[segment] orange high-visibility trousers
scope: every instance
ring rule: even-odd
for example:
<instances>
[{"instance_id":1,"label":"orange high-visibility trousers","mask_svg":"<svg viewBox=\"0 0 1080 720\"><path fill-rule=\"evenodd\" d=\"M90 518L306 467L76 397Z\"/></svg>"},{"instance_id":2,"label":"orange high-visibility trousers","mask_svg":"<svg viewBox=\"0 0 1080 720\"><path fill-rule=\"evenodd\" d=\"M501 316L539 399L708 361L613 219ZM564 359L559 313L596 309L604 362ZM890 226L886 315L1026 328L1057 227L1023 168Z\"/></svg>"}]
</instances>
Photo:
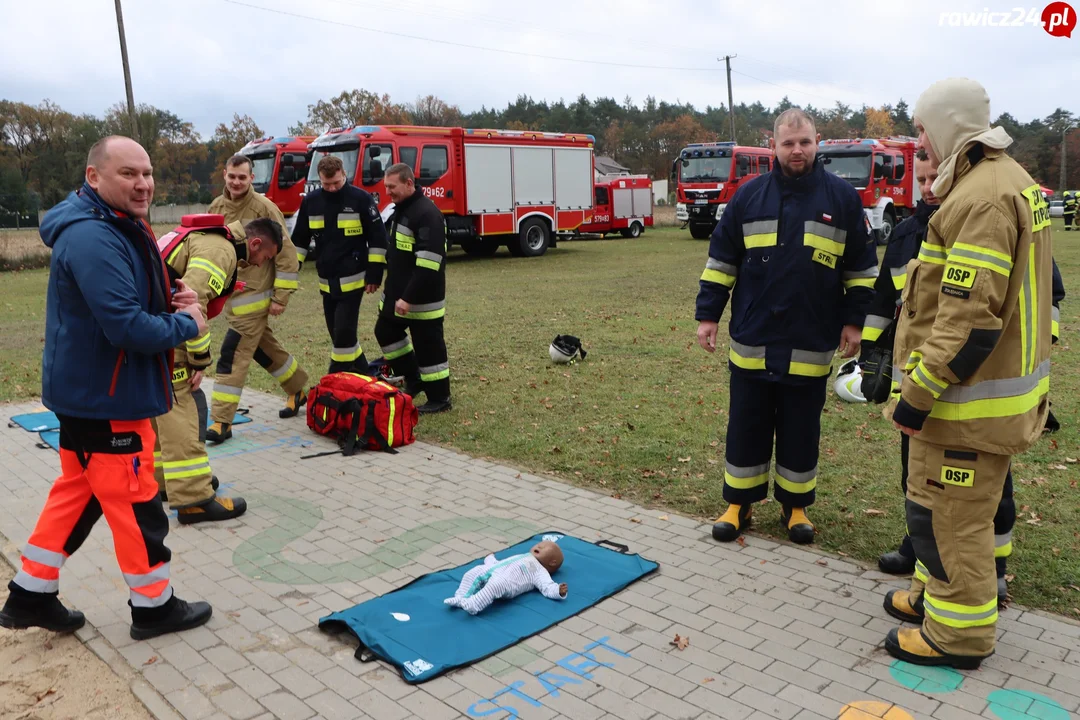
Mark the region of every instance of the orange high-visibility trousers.
<instances>
[{"instance_id":1,"label":"orange high-visibility trousers","mask_svg":"<svg viewBox=\"0 0 1080 720\"><path fill-rule=\"evenodd\" d=\"M152 608L164 605L172 596L169 574L171 552L163 543L170 527L158 494L154 471L155 436L149 419L134 421L106 421L58 416L60 423L60 456L62 473L53 484L44 508L23 552L21 569L14 579L15 584L30 592L54 593L58 591L60 570L65 560L81 546L103 513L113 534L116 557L130 591L132 607Z\"/></svg>"}]
</instances>

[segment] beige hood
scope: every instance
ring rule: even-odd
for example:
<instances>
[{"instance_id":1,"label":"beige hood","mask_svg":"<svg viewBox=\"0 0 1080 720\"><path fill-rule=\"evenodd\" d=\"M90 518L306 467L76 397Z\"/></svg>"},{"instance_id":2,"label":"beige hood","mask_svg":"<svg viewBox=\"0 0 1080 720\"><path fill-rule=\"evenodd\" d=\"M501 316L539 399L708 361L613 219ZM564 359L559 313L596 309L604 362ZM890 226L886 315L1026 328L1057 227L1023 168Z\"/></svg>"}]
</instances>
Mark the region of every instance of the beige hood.
<instances>
[{"instance_id":1,"label":"beige hood","mask_svg":"<svg viewBox=\"0 0 1080 720\"><path fill-rule=\"evenodd\" d=\"M982 85L968 78L951 78L934 83L918 98L913 115L924 128L935 155L941 159L937 177L932 186L933 193L942 200L951 189L955 179L954 175L957 157L976 141L990 148L1005 150L1013 140L1002 127L990 128L990 104L988 95Z\"/></svg>"}]
</instances>

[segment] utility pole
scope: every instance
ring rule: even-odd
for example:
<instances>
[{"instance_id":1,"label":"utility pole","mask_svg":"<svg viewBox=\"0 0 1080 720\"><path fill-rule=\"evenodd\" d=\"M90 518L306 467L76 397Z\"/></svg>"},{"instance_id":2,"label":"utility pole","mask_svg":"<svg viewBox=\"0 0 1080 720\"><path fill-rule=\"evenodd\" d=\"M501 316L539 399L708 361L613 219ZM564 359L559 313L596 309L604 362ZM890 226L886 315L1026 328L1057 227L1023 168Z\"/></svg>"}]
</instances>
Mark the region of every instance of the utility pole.
<instances>
[{"instance_id":1,"label":"utility pole","mask_svg":"<svg viewBox=\"0 0 1080 720\"><path fill-rule=\"evenodd\" d=\"M125 82L128 111L131 127L132 137L136 142L140 142L131 80L122 13L121 0L115 0L115 7L119 36Z\"/></svg>"},{"instance_id":2,"label":"utility pole","mask_svg":"<svg viewBox=\"0 0 1080 720\"><path fill-rule=\"evenodd\" d=\"M1059 192L1062 193L1066 190L1067 175L1066 170L1066 137L1069 130L1074 128L1067 122L1063 128L1061 150L1060 165Z\"/></svg>"},{"instance_id":3,"label":"utility pole","mask_svg":"<svg viewBox=\"0 0 1080 720\"><path fill-rule=\"evenodd\" d=\"M731 69L730 60L738 55L725 55L724 58L726 65L729 116L730 120L731 134L730 138L732 142L736 142L734 109L732 96L731 73Z\"/></svg>"}]
</instances>

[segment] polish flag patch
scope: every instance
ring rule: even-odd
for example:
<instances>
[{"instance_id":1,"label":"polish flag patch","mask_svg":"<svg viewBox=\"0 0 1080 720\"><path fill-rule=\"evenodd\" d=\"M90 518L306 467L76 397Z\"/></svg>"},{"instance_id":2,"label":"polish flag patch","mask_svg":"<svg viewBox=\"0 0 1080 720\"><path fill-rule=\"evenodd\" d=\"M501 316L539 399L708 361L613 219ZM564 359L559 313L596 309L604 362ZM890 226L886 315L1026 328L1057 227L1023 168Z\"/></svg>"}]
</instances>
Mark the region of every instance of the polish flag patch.
<instances>
[{"instance_id":1,"label":"polish flag patch","mask_svg":"<svg viewBox=\"0 0 1080 720\"><path fill-rule=\"evenodd\" d=\"M823 213L821 218L825 221L830 222L832 221L832 216L828 214Z\"/></svg>"}]
</instances>

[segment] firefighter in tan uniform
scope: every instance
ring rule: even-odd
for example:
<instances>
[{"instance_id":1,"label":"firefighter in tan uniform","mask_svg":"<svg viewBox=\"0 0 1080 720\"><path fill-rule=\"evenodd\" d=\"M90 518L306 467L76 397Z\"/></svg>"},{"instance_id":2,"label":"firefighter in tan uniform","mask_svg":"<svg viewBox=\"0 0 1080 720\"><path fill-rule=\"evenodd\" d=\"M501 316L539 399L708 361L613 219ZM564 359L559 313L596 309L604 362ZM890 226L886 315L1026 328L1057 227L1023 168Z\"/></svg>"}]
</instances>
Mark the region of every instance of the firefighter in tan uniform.
<instances>
[{"instance_id":1,"label":"firefighter in tan uniform","mask_svg":"<svg viewBox=\"0 0 1080 720\"><path fill-rule=\"evenodd\" d=\"M219 353L212 396L211 425L207 432L207 439L218 444L232 437L231 424L239 403L252 357L276 379L287 396L286 406L278 412L281 418L294 417L304 402L308 376L295 357L280 344L269 325L268 317L283 314L290 295L298 288L299 264L297 250L284 230L281 250L274 262L241 270L238 277L245 282L245 288L231 297L226 307L229 328ZM223 214L227 223L245 222L262 217L271 218L284 229L286 224L281 212L273 202L252 189L251 160L244 155L234 155L225 163L225 192L212 202L208 212Z\"/></svg>"},{"instance_id":2,"label":"firefighter in tan uniform","mask_svg":"<svg viewBox=\"0 0 1080 720\"><path fill-rule=\"evenodd\" d=\"M920 146L940 166L932 191L942 202L916 259L908 265L895 342L895 358L903 367L901 396L891 418L910 439L907 500L907 523L918 562L910 591L892 591L885 597L885 609L894 616L922 627L889 631L885 644L891 655L911 663L973 669L994 652L998 606L993 522L1013 455L1029 449L1041 435L1047 417L1052 315L1052 254L1049 209L1037 183L1004 151L1012 141L1002 128L989 128L989 99L982 85L964 78L936 82L918 99L914 114Z\"/></svg>"},{"instance_id":3,"label":"firefighter in tan uniform","mask_svg":"<svg viewBox=\"0 0 1080 720\"><path fill-rule=\"evenodd\" d=\"M200 388L203 372L210 364L210 330L175 348L172 381L175 400L171 411L153 420L157 440L155 446L155 474L159 489L177 513L180 524L224 520L238 517L246 511L246 502L240 497L218 497L205 445L205 396ZM174 232L162 237L159 246L171 274L196 293L204 315L214 317L214 301L229 295L234 290L238 267L259 267L273 259L281 249L283 229L275 222L261 217L244 226L237 222L228 227L220 226L187 232L177 239Z\"/></svg>"}]
</instances>

